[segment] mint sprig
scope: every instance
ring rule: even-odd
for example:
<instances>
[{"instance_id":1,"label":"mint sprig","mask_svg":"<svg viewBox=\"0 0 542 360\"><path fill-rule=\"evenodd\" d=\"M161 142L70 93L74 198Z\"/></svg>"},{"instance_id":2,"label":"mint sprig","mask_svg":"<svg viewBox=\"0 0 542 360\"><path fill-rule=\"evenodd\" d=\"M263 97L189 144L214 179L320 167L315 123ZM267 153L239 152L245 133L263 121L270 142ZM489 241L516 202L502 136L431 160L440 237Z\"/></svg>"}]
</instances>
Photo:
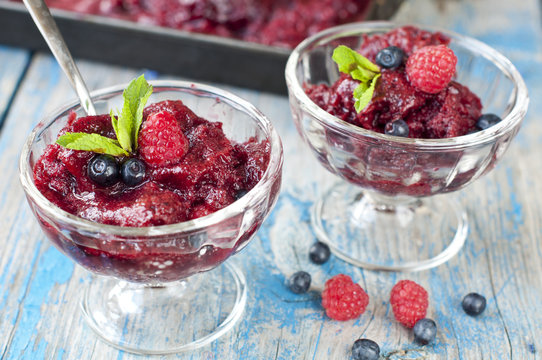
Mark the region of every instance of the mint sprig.
<instances>
[{"instance_id":1,"label":"mint sprig","mask_svg":"<svg viewBox=\"0 0 542 360\"><path fill-rule=\"evenodd\" d=\"M113 139L94 133L66 133L58 138L56 143L64 147L75 150L89 151L117 156L127 156L137 149L138 137L139 130L143 119L143 112L145 105L153 90L152 86L145 80L144 75L141 76L131 81L127 87L123 92L123 104L121 113L117 110L118 115L116 117L112 109L110 113L112 124L117 139Z\"/></svg>"},{"instance_id":2,"label":"mint sprig","mask_svg":"<svg viewBox=\"0 0 542 360\"><path fill-rule=\"evenodd\" d=\"M116 156L128 155L128 153L120 146L118 141L113 139L109 138L93 133L72 133L68 132L57 139L56 143L64 147L71 149L89 151Z\"/></svg>"},{"instance_id":3,"label":"mint sprig","mask_svg":"<svg viewBox=\"0 0 542 360\"><path fill-rule=\"evenodd\" d=\"M353 96L356 100L355 104L355 108L358 113L362 111L367 106L371 100L376 86L377 81L380 76L380 68L369 60L357 52L343 45L341 45L334 49L332 58L337 64L340 72L348 74L354 79L360 81L360 84L354 89Z\"/></svg>"}]
</instances>

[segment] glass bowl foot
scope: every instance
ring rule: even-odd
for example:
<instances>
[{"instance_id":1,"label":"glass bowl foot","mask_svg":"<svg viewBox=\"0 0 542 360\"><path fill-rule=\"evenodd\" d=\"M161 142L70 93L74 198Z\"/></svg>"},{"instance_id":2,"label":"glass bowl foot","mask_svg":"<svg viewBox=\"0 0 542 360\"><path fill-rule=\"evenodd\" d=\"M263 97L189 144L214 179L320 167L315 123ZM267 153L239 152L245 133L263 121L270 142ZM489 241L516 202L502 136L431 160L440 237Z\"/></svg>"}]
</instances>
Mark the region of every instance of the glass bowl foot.
<instances>
[{"instance_id":1,"label":"glass bowl foot","mask_svg":"<svg viewBox=\"0 0 542 360\"><path fill-rule=\"evenodd\" d=\"M81 305L85 318L90 327L105 341L115 347L133 353L151 355L170 354L195 349L208 344L227 332L240 318L246 303L246 282L243 274L234 265L224 264L211 271L198 274L181 281L157 285L148 285L125 282L114 278L94 276L86 290Z\"/></svg>"},{"instance_id":2,"label":"glass bowl foot","mask_svg":"<svg viewBox=\"0 0 542 360\"><path fill-rule=\"evenodd\" d=\"M349 263L365 269L385 271L418 271L432 268L442 264L457 254L464 244L468 231L467 213L457 203L445 196L432 197L421 199L413 199L409 202L392 202L378 199L359 188L343 182L333 187L314 205L311 221L319 240L325 242L336 256Z\"/></svg>"}]
</instances>

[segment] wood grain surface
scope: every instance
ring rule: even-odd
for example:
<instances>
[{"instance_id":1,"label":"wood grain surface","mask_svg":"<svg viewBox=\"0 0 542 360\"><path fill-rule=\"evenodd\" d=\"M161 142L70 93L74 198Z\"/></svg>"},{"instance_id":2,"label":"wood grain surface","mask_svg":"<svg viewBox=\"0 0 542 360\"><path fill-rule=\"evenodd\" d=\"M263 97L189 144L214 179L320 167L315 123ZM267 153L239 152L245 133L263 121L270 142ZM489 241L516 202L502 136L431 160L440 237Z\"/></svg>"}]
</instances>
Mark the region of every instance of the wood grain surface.
<instances>
[{"instance_id":1,"label":"wood grain surface","mask_svg":"<svg viewBox=\"0 0 542 360\"><path fill-rule=\"evenodd\" d=\"M360 270L335 258L321 267L308 262L307 252L315 237L309 223L310 206L336 179L319 165L301 141L293 126L287 98L236 88L228 89L254 103L271 119L282 137L285 153L283 189L276 207L252 243L242 252L231 259L246 273L249 288L248 303L242 319L231 331L209 346L192 352L155 358L169 359L350 359L350 345L359 337L371 338L380 344L386 359L542 359L542 160L542 107L538 101L542 96L542 35L538 0L484 0L452 1L407 0L396 17L397 21L436 25L478 38L502 52L514 62L527 82L531 98L530 109L521 130L496 170L454 195L468 211L471 226L466 245L457 257L436 269L412 274L380 273ZM101 342L84 322L79 306L81 290L90 276L49 244L30 212L18 180L18 156L26 136L43 115L75 96L52 57L6 47L0 49L0 124L4 119L0 136L0 359L139 359L143 357L119 351ZM341 272L351 275L371 296L367 312L355 321L339 322L329 320L322 311L317 294L294 295L284 287L285 277L297 270L310 271L317 289L331 276ZM430 294L429 316L437 322L439 332L435 343L424 347L414 344L412 333L394 321L388 301L390 288L400 279L411 279L423 285ZM91 90L126 81L143 71L87 62L78 62ZM460 308L461 297L471 291L481 292L489 299L486 312L479 319L466 316ZM147 78L171 78L148 71Z\"/></svg>"}]
</instances>

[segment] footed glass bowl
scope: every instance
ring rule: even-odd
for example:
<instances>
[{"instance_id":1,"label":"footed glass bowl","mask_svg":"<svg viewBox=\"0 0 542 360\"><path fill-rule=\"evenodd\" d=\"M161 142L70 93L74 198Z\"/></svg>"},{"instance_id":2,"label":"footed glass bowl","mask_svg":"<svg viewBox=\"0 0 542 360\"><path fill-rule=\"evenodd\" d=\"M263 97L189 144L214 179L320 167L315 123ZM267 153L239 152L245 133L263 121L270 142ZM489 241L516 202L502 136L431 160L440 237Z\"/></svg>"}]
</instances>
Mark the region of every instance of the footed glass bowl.
<instances>
[{"instance_id":1,"label":"footed glass bowl","mask_svg":"<svg viewBox=\"0 0 542 360\"><path fill-rule=\"evenodd\" d=\"M218 266L232 255L241 250L253 237L275 204L280 190L283 155L279 136L267 118L251 104L230 93L209 86L177 81L156 81L148 104L164 100L181 100L199 116L211 121L221 121L227 138L241 143L251 138L269 142L269 164L260 181L247 194L228 206L212 214L186 222L169 225L135 228L99 224L72 215L62 210L45 198L36 188L33 178L33 167L47 145L55 142L59 130L64 127L71 111L80 116L86 115L79 104L74 102L57 110L39 123L28 138L20 157L20 178L30 206L45 234L56 247L77 263L98 276L93 277L84 292L82 307L87 323L107 342L126 351L143 354L167 354L197 348L214 340L231 328L240 317L246 302L246 283L243 274L233 265ZM124 84L94 92L92 97L98 113L105 113L121 107Z\"/></svg>"},{"instance_id":2,"label":"footed glass bowl","mask_svg":"<svg viewBox=\"0 0 542 360\"><path fill-rule=\"evenodd\" d=\"M509 60L490 47L474 39L443 30L423 27L427 30L440 32L452 39L449 47L453 49L458 59L456 81L467 86L482 99L483 113L496 113L503 121L485 130L460 137L441 139L416 139L395 137L367 130L341 120L323 110L308 97L303 89L305 84L333 83L340 76L332 57L333 49L341 44L357 50L364 39L362 35L387 32L402 25L385 22L363 22L331 28L305 40L291 54L285 71L291 109L298 132L324 167L344 180L331 189L315 204L312 214L312 223L320 240L326 242L337 256L357 266L373 270L412 271L427 269L441 264L453 257L462 247L469 231L466 211L448 196L436 196L461 189L492 169L503 155L519 129L528 107L527 89L519 73Z\"/></svg>"}]
</instances>

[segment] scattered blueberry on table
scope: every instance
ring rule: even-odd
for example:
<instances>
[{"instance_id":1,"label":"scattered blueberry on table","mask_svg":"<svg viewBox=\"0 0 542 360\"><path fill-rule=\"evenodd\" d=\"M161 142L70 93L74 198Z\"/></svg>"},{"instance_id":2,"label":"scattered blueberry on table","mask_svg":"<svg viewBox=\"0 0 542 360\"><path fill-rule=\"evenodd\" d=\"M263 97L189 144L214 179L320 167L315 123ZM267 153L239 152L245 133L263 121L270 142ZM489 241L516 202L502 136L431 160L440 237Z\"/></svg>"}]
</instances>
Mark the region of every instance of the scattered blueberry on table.
<instances>
[{"instance_id":1,"label":"scattered blueberry on table","mask_svg":"<svg viewBox=\"0 0 542 360\"><path fill-rule=\"evenodd\" d=\"M435 322L431 319L425 318L416 322L413 328L414 338L415 342L424 345L431 343L435 339L437 331L437 327Z\"/></svg>"},{"instance_id":2,"label":"scattered blueberry on table","mask_svg":"<svg viewBox=\"0 0 542 360\"><path fill-rule=\"evenodd\" d=\"M326 263L329 259L331 254L330 249L328 245L322 242L316 242L310 247L309 252L309 257L312 262L319 265L322 264Z\"/></svg>"},{"instance_id":3,"label":"scattered blueberry on table","mask_svg":"<svg viewBox=\"0 0 542 360\"><path fill-rule=\"evenodd\" d=\"M299 271L295 273L288 279L287 284L290 290L295 293L298 294L306 293L309 289L311 284L311 275L304 271Z\"/></svg>"},{"instance_id":4,"label":"scattered blueberry on table","mask_svg":"<svg viewBox=\"0 0 542 360\"><path fill-rule=\"evenodd\" d=\"M485 297L477 293L473 292L468 294L463 298L462 303L462 307L466 314L473 316L477 316L481 314L485 310L487 302Z\"/></svg>"},{"instance_id":5,"label":"scattered blueberry on table","mask_svg":"<svg viewBox=\"0 0 542 360\"><path fill-rule=\"evenodd\" d=\"M369 339L359 339L354 342L352 349L352 358L355 360L378 360L380 356L380 350L379 345L375 342Z\"/></svg>"}]
</instances>

